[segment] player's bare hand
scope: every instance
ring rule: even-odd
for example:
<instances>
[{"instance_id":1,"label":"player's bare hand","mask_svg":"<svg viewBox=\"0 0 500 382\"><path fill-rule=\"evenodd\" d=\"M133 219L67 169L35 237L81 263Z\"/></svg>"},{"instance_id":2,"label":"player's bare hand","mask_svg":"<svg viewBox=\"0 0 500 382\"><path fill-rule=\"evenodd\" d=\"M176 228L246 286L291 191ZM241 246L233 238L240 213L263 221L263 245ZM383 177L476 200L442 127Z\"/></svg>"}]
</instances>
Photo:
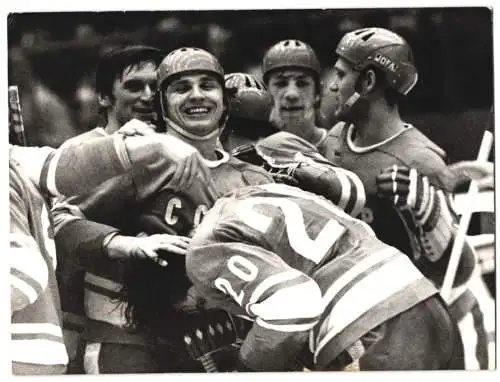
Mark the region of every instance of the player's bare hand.
<instances>
[{"instance_id":1,"label":"player's bare hand","mask_svg":"<svg viewBox=\"0 0 500 382\"><path fill-rule=\"evenodd\" d=\"M197 174L200 170L200 163L202 162L201 155L197 152L193 152L192 154L183 159L178 162L177 167L172 179L171 184L175 186L178 189L186 189L192 186L194 180Z\"/></svg>"},{"instance_id":2,"label":"player's bare hand","mask_svg":"<svg viewBox=\"0 0 500 382\"><path fill-rule=\"evenodd\" d=\"M151 135L156 133L157 126L152 123L146 122L136 119L132 119L125 124L116 132L128 136L142 136Z\"/></svg>"},{"instance_id":3,"label":"player's bare hand","mask_svg":"<svg viewBox=\"0 0 500 382\"><path fill-rule=\"evenodd\" d=\"M166 251L170 253L181 255L185 255L188 246L190 242L190 238L186 237L166 234L154 234L156 235L138 237L119 235L114 236L109 242L106 248L109 257L117 259L132 258L148 259L157 263L161 266L168 266L167 260L159 256L159 251Z\"/></svg>"}]
</instances>

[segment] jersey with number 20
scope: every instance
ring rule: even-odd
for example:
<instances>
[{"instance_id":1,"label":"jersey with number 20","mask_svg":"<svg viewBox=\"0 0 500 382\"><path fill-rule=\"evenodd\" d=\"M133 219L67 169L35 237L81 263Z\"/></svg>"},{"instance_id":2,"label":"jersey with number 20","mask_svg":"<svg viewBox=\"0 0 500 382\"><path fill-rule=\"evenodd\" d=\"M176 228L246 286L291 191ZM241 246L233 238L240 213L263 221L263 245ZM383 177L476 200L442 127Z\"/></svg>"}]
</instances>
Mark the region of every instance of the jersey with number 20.
<instances>
[{"instance_id":1,"label":"jersey with number 20","mask_svg":"<svg viewBox=\"0 0 500 382\"><path fill-rule=\"evenodd\" d=\"M196 231L187 254L187 272L197 292L215 306L252 319L254 323L240 350L240 358L250 369L267 371L292 369L297 355L308 341L316 364L328 365L343 351L371 329L438 292L401 252L380 242L366 223L349 216L323 197L284 184L268 184L242 188L217 201Z\"/></svg>"}]
</instances>

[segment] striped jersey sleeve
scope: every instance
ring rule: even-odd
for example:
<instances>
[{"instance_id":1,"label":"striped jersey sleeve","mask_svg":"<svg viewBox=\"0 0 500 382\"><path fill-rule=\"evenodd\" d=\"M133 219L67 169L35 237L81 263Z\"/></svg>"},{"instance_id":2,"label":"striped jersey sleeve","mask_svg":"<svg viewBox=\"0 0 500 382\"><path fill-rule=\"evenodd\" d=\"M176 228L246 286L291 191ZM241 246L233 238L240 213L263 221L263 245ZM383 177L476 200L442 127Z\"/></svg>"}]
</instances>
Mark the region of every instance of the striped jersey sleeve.
<instances>
[{"instance_id":1,"label":"striped jersey sleeve","mask_svg":"<svg viewBox=\"0 0 500 382\"><path fill-rule=\"evenodd\" d=\"M321 295L315 282L305 274L289 266L275 254L260 247L236 242L201 245L190 249L187 256L187 272L194 284L206 293L206 297L220 300L224 308L230 308L234 311L235 304L240 308L240 313L255 319L257 324L268 329L285 332L308 330L316 323L321 312Z\"/></svg>"},{"instance_id":2,"label":"striped jersey sleeve","mask_svg":"<svg viewBox=\"0 0 500 382\"><path fill-rule=\"evenodd\" d=\"M339 207L348 214L355 217L360 213L364 206L366 201L365 189L359 177L354 173L345 169L335 166L324 158L317 154L308 154L296 153L295 160L299 163L294 175L299 181L299 185L306 190L317 194L323 196Z\"/></svg>"},{"instance_id":3,"label":"striped jersey sleeve","mask_svg":"<svg viewBox=\"0 0 500 382\"><path fill-rule=\"evenodd\" d=\"M49 250L53 250L53 243L46 237L48 244L41 249L32 233L33 225L29 218L31 211L29 211L30 205L26 200L27 191L19 173L11 167L10 176L10 232L9 236L10 246L10 260L11 270L10 274L11 286L11 299L13 312L19 310L35 302L47 287L49 275L48 264L44 257L49 256ZM42 241L45 236L41 228L37 235ZM52 258L55 262L55 253L51 253ZM36 214L42 215L41 208ZM48 220L47 208L44 212ZM41 251L48 252L42 254Z\"/></svg>"},{"instance_id":4,"label":"striped jersey sleeve","mask_svg":"<svg viewBox=\"0 0 500 382\"><path fill-rule=\"evenodd\" d=\"M9 163L10 169L10 247L9 251L11 291L11 324L10 328L11 340L9 352L14 374L27 372L19 367L24 364L30 364L30 371L43 370L47 373L64 373L68 359L61 328L59 296L55 273L56 265L56 258L50 219L45 202L38 189L21 167L11 159Z\"/></svg>"}]
</instances>

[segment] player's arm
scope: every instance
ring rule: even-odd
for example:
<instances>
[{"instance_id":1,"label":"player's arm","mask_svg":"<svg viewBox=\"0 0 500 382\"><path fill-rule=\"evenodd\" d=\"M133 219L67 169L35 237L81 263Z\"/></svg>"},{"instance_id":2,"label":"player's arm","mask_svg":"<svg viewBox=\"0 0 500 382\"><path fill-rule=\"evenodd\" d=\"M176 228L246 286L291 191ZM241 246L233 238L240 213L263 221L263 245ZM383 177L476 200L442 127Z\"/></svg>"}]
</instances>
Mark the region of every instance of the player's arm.
<instances>
[{"instance_id":1,"label":"player's arm","mask_svg":"<svg viewBox=\"0 0 500 382\"><path fill-rule=\"evenodd\" d=\"M207 176L209 170L204 168L200 155L195 148L175 138L161 134L127 137L120 134L115 134L110 136L90 139L76 143L69 141L53 152L46 158L36 183L54 195L79 195L92 190L98 185L109 179L125 173L131 173L134 179L138 199L142 199L150 195L161 186L177 187L181 188L189 187L195 177Z\"/></svg>"},{"instance_id":2,"label":"player's arm","mask_svg":"<svg viewBox=\"0 0 500 382\"><path fill-rule=\"evenodd\" d=\"M365 204L366 198L364 186L358 176L352 172L333 165L318 154L314 155L305 155L297 152L296 159L296 164L290 167L290 175L297 180L299 187L307 191L323 196L352 216L358 216Z\"/></svg>"},{"instance_id":3,"label":"player's arm","mask_svg":"<svg viewBox=\"0 0 500 382\"><path fill-rule=\"evenodd\" d=\"M306 342L310 330L317 322L322 312L321 292L318 286L311 278L299 271L290 267L275 254L257 246L234 242L203 245L194 244L188 251L186 262L187 273L198 292L215 306L250 317L254 320L254 325L245 339L240 350L240 359L245 369L257 371L280 371L293 369L297 355Z\"/></svg>"},{"instance_id":4,"label":"player's arm","mask_svg":"<svg viewBox=\"0 0 500 382\"><path fill-rule=\"evenodd\" d=\"M365 189L361 181L357 175L350 171L341 168L334 165L316 152L305 153L297 152L291 158L278 162L272 157L264 154L263 150L257 150L262 156L265 163L264 167L273 175L276 181L287 183L313 193L323 196L352 216L357 217L364 206L366 199Z\"/></svg>"},{"instance_id":5,"label":"player's arm","mask_svg":"<svg viewBox=\"0 0 500 382\"><path fill-rule=\"evenodd\" d=\"M23 196L24 193L23 184L20 180L17 172L10 170L10 206L10 230L9 239L10 243L9 254L10 266L11 312L13 313L35 302L47 287L49 276L48 264L44 259L30 229L29 215L26 202Z\"/></svg>"}]
</instances>

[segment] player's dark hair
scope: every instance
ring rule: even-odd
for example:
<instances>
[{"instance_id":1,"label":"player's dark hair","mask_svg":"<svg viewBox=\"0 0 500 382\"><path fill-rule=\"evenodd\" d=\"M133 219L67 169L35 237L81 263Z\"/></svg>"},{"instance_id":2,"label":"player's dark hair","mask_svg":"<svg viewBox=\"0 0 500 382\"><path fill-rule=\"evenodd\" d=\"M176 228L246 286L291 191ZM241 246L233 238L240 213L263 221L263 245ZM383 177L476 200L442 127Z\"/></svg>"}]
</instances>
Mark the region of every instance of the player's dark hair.
<instances>
[{"instance_id":1,"label":"player's dark hair","mask_svg":"<svg viewBox=\"0 0 500 382\"><path fill-rule=\"evenodd\" d=\"M187 314L180 309L179 305L185 298L191 284L186 274L184 257L177 255L165 255L168 262L168 267L161 267L157 264L149 260L139 259L131 259L127 264L124 280L124 286L121 292L121 299L125 305L125 315L127 322L128 330L136 330L158 336L170 336L176 332L176 328L182 327L183 316Z\"/></svg>"},{"instance_id":2,"label":"player's dark hair","mask_svg":"<svg viewBox=\"0 0 500 382\"><path fill-rule=\"evenodd\" d=\"M153 62L158 66L165 55L161 50L151 46L143 45L131 45L124 47L115 47L108 49L101 54L96 70L96 90L98 94L105 96L111 96L114 81L122 76L124 69L131 65L138 64L144 62Z\"/></svg>"}]
</instances>

